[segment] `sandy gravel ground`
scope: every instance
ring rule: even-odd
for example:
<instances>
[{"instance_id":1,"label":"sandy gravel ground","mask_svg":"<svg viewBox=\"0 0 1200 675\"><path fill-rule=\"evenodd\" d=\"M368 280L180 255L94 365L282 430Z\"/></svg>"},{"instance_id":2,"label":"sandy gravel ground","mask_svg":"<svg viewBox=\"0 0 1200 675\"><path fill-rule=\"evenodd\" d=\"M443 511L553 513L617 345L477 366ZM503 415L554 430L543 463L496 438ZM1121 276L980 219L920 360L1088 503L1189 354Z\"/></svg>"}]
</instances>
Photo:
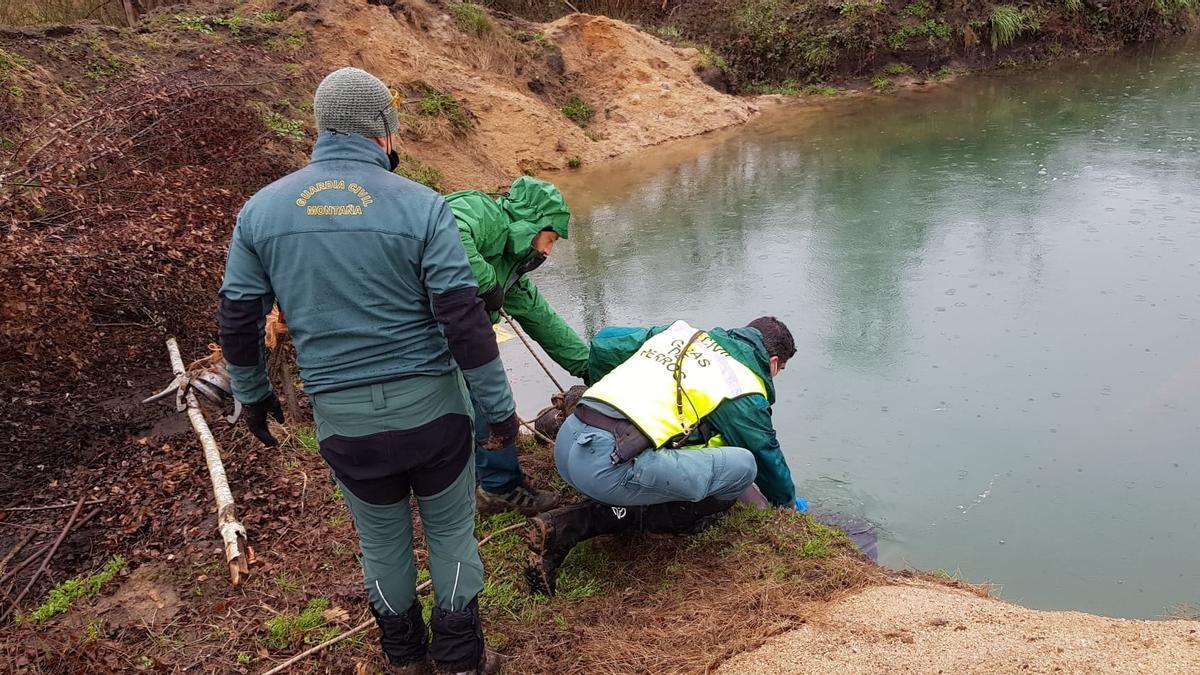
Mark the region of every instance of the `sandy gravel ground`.
<instances>
[{"instance_id":1,"label":"sandy gravel ground","mask_svg":"<svg viewBox=\"0 0 1200 675\"><path fill-rule=\"evenodd\" d=\"M1113 619L1075 612L1044 612L1024 608L996 599L982 598L966 591L923 583L874 587L829 606L803 628L779 636L756 650L735 657L720 668L725 673L1200 673L1200 620L1150 621Z\"/></svg>"}]
</instances>

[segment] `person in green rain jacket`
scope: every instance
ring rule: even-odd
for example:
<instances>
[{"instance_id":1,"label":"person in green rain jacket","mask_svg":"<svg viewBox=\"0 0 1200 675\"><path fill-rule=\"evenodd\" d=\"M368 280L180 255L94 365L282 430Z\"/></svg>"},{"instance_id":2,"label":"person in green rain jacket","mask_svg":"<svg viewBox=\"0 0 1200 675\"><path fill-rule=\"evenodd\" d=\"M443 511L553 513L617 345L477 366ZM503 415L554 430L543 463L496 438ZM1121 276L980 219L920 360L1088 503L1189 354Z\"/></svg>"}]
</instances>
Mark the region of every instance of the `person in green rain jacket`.
<instances>
[{"instance_id":1,"label":"person in green rain jacket","mask_svg":"<svg viewBox=\"0 0 1200 675\"><path fill-rule=\"evenodd\" d=\"M567 239L570 211L560 190L549 182L522 175L513 182L507 194L496 197L477 190L461 191L447 195L481 297L493 323L501 319L501 311L508 312L554 361L572 375L586 380L588 374L589 346L551 307L528 275L541 264L552 251L557 239ZM516 509L529 516L557 506L557 498L550 492L532 490L523 480L515 444L492 450L482 448L487 436L487 426L477 425L476 439L479 446L475 455L480 490L477 495L480 508L486 511Z\"/></svg>"}]
</instances>

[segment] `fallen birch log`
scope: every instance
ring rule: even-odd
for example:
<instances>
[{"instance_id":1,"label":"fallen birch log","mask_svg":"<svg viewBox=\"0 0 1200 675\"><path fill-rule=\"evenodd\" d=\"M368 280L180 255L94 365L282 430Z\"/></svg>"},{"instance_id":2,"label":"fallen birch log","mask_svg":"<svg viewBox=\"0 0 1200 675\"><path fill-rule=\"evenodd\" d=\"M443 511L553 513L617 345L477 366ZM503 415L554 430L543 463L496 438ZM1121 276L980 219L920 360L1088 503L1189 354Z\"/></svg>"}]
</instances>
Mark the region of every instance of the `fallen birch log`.
<instances>
[{"instance_id":1,"label":"fallen birch log","mask_svg":"<svg viewBox=\"0 0 1200 675\"><path fill-rule=\"evenodd\" d=\"M247 544L246 530L236 517L233 497L229 486L219 448L193 392L189 389L185 396L186 412L203 448L216 502L218 530L223 541L225 556L228 563L231 581L235 587L240 585L242 576L249 573L249 564L253 558L253 551ZM187 374L176 340L172 336L166 343L173 371L178 381L186 382Z\"/></svg>"}]
</instances>

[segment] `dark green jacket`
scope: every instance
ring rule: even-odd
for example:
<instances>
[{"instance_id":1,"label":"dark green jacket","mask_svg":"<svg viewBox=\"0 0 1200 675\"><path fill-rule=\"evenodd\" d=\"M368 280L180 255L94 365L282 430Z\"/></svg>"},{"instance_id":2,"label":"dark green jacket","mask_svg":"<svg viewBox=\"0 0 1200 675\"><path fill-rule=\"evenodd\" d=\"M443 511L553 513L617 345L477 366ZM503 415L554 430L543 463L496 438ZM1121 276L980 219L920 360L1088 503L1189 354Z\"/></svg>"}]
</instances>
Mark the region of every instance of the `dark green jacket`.
<instances>
[{"instance_id":1,"label":"dark green jacket","mask_svg":"<svg viewBox=\"0 0 1200 675\"><path fill-rule=\"evenodd\" d=\"M220 340L227 359L235 397L244 403L259 401L270 392L262 343L263 317L276 300L284 312L307 393L316 395L378 383L414 380L413 376L445 376L460 368L491 423L507 419L515 408L496 342L449 209L438 193L389 172L387 155L373 142L361 136L324 132L319 135L309 165L261 189L243 207L233 232L219 302Z\"/></svg>"},{"instance_id":2,"label":"dark green jacket","mask_svg":"<svg viewBox=\"0 0 1200 675\"><path fill-rule=\"evenodd\" d=\"M767 392L767 397L756 394L741 397L723 402L703 420L724 437L727 445L745 448L755 456L758 472L755 482L769 501L778 506L792 506L796 500L795 487L786 461L782 453L771 417L771 406L775 400L775 391L770 373L769 357L758 329L742 328L728 330L714 328L707 331L714 341L762 379ZM605 327L592 338L589 363L590 381L596 382L633 355L648 340L670 326L663 325L650 328L632 327Z\"/></svg>"},{"instance_id":3,"label":"dark green jacket","mask_svg":"<svg viewBox=\"0 0 1200 675\"><path fill-rule=\"evenodd\" d=\"M514 280L514 271L534 255L532 242L537 233L550 227L563 239L567 238L570 212L559 190L548 182L524 176L515 180L507 195L495 198L481 191L463 191L450 194L446 198L455 217L471 269L478 283L480 295L485 295L497 286L512 284L504 296L504 308L553 360L575 377L585 377L588 364L588 346L580 337L551 307L527 275ZM497 312L490 317L495 324L501 318Z\"/></svg>"}]
</instances>

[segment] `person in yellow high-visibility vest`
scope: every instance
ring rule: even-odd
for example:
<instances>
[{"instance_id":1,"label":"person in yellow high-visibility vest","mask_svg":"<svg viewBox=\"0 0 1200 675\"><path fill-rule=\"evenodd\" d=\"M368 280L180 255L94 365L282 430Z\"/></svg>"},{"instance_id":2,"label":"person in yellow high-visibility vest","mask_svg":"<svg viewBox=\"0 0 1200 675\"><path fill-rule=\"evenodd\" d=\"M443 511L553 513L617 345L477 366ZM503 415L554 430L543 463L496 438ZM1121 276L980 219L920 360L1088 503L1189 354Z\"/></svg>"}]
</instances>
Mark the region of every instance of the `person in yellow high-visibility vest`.
<instances>
[{"instance_id":1,"label":"person in yellow high-visibility vest","mask_svg":"<svg viewBox=\"0 0 1200 675\"><path fill-rule=\"evenodd\" d=\"M563 479L589 498L582 503L548 511L530 520L523 532L530 546L526 576L534 593L554 594L556 570L574 545L588 538L634 527L656 532L696 532L714 522L754 483L772 505L796 508L795 488L771 421L771 406L775 399L773 379L796 352L791 331L775 317L761 317L743 328L699 330L683 321L652 328L605 328L596 334L590 347L589 374L593 383L558 432L555 447L556 466Z\"/></svg>"}]
</instances>

